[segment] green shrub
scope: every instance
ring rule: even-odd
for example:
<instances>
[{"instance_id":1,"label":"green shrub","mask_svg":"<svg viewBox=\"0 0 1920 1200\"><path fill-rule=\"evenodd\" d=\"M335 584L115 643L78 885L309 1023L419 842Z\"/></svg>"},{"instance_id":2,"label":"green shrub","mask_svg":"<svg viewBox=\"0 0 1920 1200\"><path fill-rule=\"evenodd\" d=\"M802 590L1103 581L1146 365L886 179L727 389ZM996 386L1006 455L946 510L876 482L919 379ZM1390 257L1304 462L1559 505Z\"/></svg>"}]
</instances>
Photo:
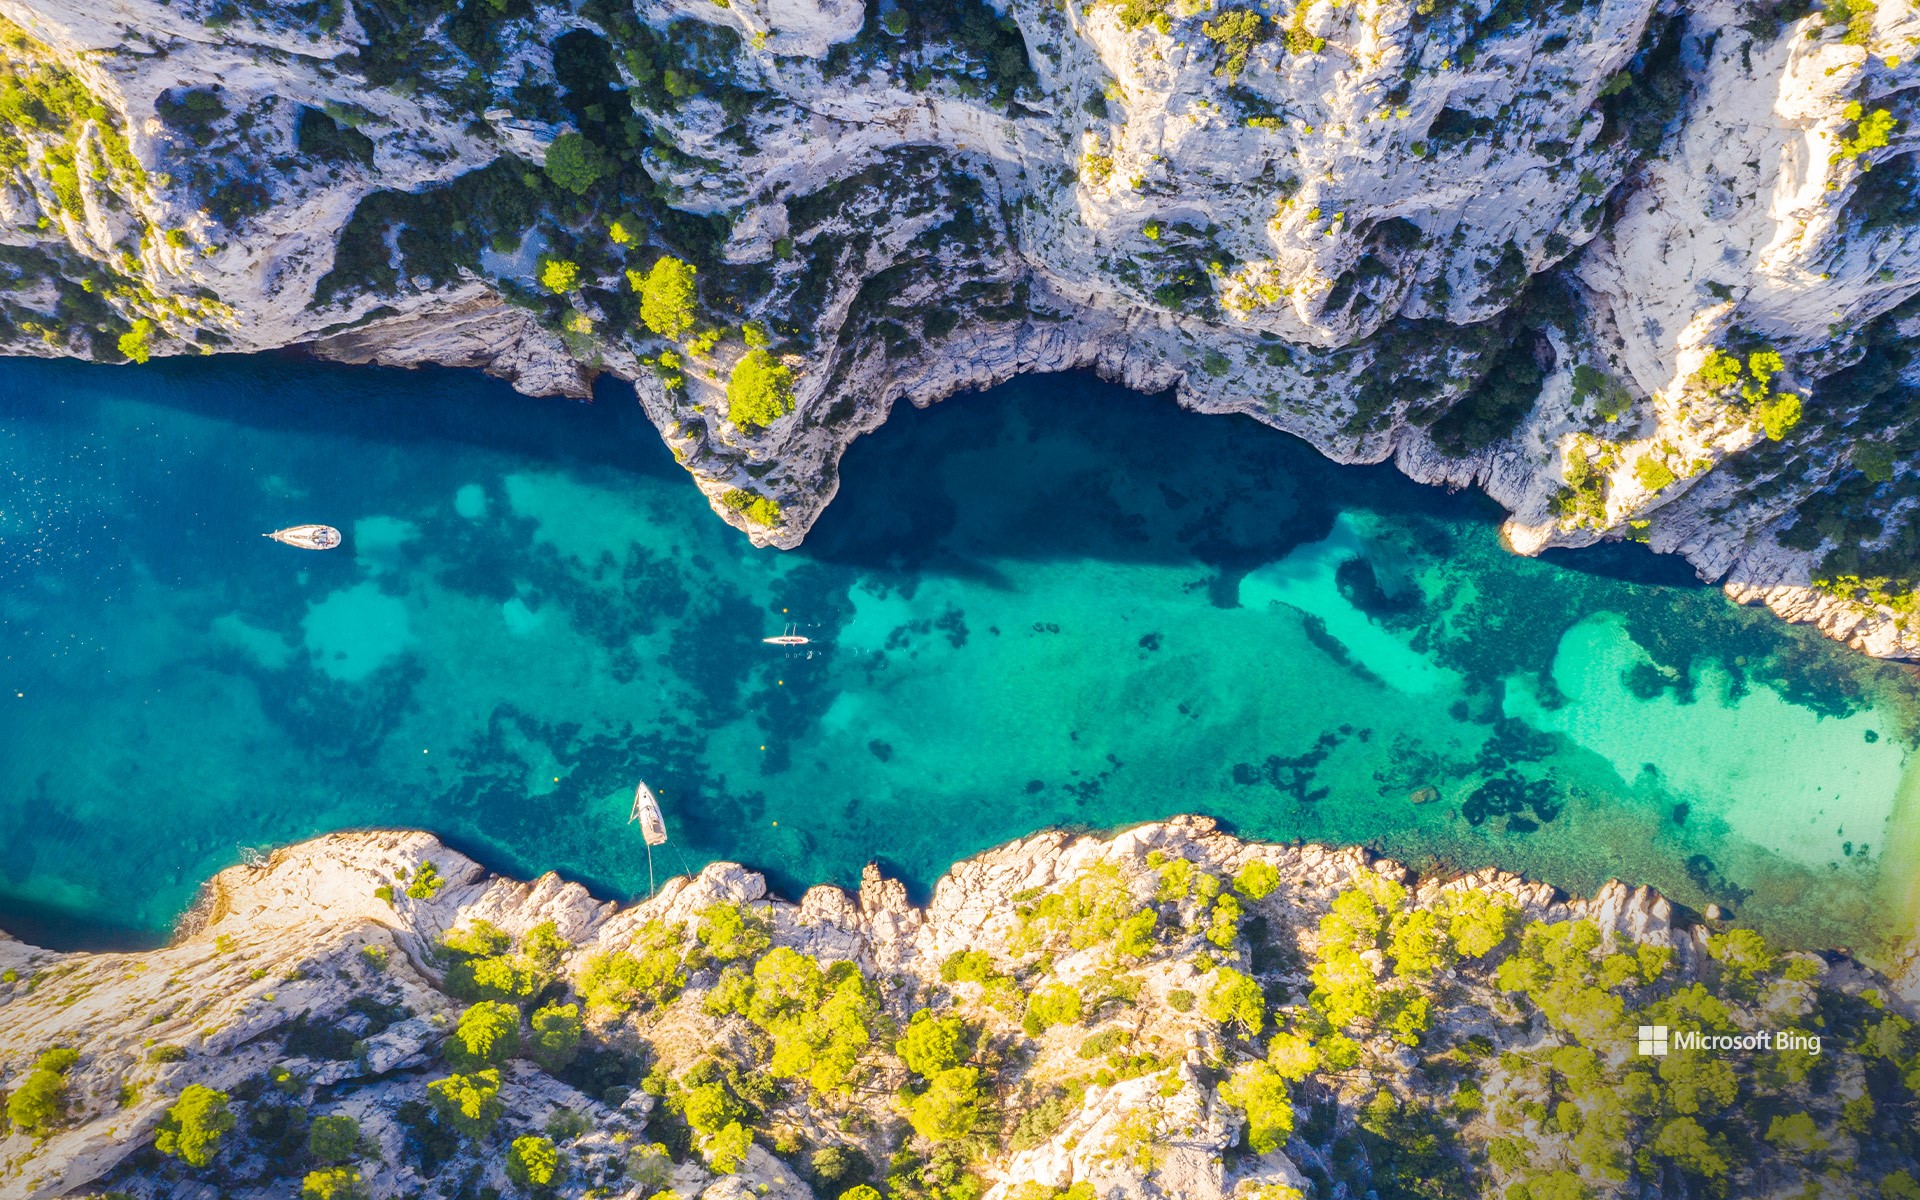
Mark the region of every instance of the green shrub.
<instances>
[{"instance_id":1,"label":"green shrub","mask_svg":"<svg viewBox=\"0 0 1920 1200\"><path fill-rule=\"evenodd\" d=\"M531 1033L527 1047L528 1055L547 1072L556 1073L565 1068L577 1057L582 1037L583 1026L578 1007L574 1005L547 1004L534 1012L529 1022Z\"/></svg>"},{"instance_id":2,"label":"green shrub","mask_svg":"<svg viewBox=\"0 0 1920 1200\"><path fill-rule=\"evenodd\" d=\"M1761 401L1754 406L1754 413L1766 437L1772 441L1779 441L1800 422L1802 414L1802 404L1798 394L1783 392Z\"/></svg>"},{"instance_id":3,"label":"green shrub","mask_svg":"<svg viewBox=\"0 0 1920 1200\"><path fill-rule=\"evenodd\" d=\"M70 1047L53 1047L41 1054L36 1061L35 1070L48 1071L65 1076L79 1061L79 1053Z\"/></svg>"},{"instance_id":4,"label":"green shrub","mask_svg":"<svg viewBox=\"0 0 1920 1200\"><path fill-rule=\"evenodd\" d=\"M566 952L572 948L572 944L559 934L556 922L549 920L532 927L522 939L521 950L529 962L537 969L543 972L554 972L559 968Z\"/></svg>"},{"instance_id":5,"label":"green shrub","mask_svg":"<svg viewBox=\"0 0 1920 1200\"><path fill-rule=\"evenodd\" d=\"M1875 0L1827 0L1822 6L1822 24L1827 29L1838 27L1844 31L1840 40L1842 44L1864 46L1870 43L1877 5Z\"/></svg>"},{"instance_id":6,"label":"green shrub","mask_svg":"<svg viewBox=\"0 0 1920 1200\"><path fill-rule=\"evenodd\" d=\"M636 1147L629 1155L625 1165L625 1178L637 1188L640 1196L650 1196L668 1187L672 1180L673 1163L666 1147L658 1142Z\"/></svg>"},{"instance_id":7,"label":"green shrub","mask_svg":"<svg viewBox=\"0 0 1920 1200\"><path fill-rule=\"evenodd\" d=\"M153 1047L148 1053L147 1058L150 1063L163 1064L184 1061L188 1056L187 1051L181 1046L170 1044L161 1044Z\"/></svg>"},{"instance_id":8,"label":"green shrub","mask_svg":"<svg viewBox=\"0 0 1920 1200\"><path fill-rule=\"evenodd\" d=\"M1675 482L1678 477L1664 462L1653 453L1643 455L1636 460L1633 473L1643 487L1650 492L1657 492Z\"/></svg>"},{"instance_id":9,"label":"green shrub","mask_svg":"<svg viewBox=\"0 0 1920 1200\"><path fill-rule=\"evenodd\" d=\"M571 1142L588 1132L593 1126L586 1114L569 1109L562 1108L554 1111L549 1117L544 1127L547 1137L557 1143Z\"/></svg>"},{"instance_id":10,"label":"green shrub","mask_svg":"<svg viewBox=\"0 0 1920 1200\"><path fill-rule=\"evenodd\" d=\"M357 1158L360 1133L358 1124L350 1115L327 1115L315 1119L308 1130L307 1151L319 1162L331 1165L343 1164Z\"/></svg>"},{"instance_id":11,"label":"green shrub","mask_svg":"<svg viewBox=\"0 0 1920 1200\"><path fill-rule=\"evenodd\" d=\"M118 338L117 347L122 356L137 364L144 364L149 361L151 352L150 337L155 327L154 322L146 318L137 318L132 323L129 331Z\"/></svg>"},{"instance_id":12,"label":"green shrub","mask_svg":"<svg viewBox=\"0 0 1920 1200\"><path fill-rule=\"evenodd\" d=\"M957 1017L936 1018L929 1010L922 1009L914 1013L905 1032L895 1043L895 1051L912 1073L929 1078L962 1064L971 1053L972 1038L964 1022Z\"/></svg>"},{"instance_id":13,"label":"green shrub","mask_svg":"<svg viewBox=\"0 0 1920 1200\"><path fill-rule=\"evenodd\" d=\"M1243 910L1237 898L1229 894L1220 896L1213 908L1206 933L1207 940L1218 948L1225 950L1232 949L1238 937L1239 923Z\"/></svg>"},{"instance_id":14,"label":"green shrub","mask_svg":"<svg viewBox=\"0 0 1920 1200\"><path fill-rule=\"evenodd\" d=\"M1899 124L1890 111L1884 108L1866 112L1860 102L1854 100L1845 107L1844 116L1852 125L1851 132L1841 137L1841 156L1858 158L1889 145L1891 136Z\"/></svg>"},{"instance_id":15,"label":"green shrub","mask_svg":"<svg viewBox=\"0 0 1920 1200\"><path fill-rule=\"evenodd\" d=\"M1729 1171L1731 1163L1725 1138L1717 1134L1710 1134L1693 1117L1682 1117L1666 1122L1653 1142L1652 1150L1655 1154L1671 1160L1684 1171L1711 1180L1723 1178Z\"/></svg>"},{"instance_id":16,"label":"green shrub","mask_svg":"<svg viewBox=\"0 0 1920 1200\"><path fill-rule=\"evenodd\" d=\"M1710 956L1721 963L1726 970L1740 980L1747 981L1758 975L1772 971L1778 963L1777 957L1761 935L1752 929L1736 928L1724 934L1709 935L1707 948Z\"/></svg>"},{"instance_id":17,"label":"green shrub","mask_svg":"<svg viewBox=\"0 0 1920 1200\"><path fill-rule=\"evenodd\" d=\"M1269 895L1278 887L1281 878L1280 873L1273 865L1262 860L1256 860L1246 863L1233 879L1235 889L1251 900L1258 901Z\"/></svg>"},{"instance_id":18,"label":"green shrub","mask_svg":"<svg viewBox=\"0 0 1920 1200\"><path fill-rule=\"evenodd\" d=\"M1186 989L1175 989L1168 992L1166 999L1169 1006L1178 1012L1185 1013L1193 1009L1196 999L1194 993Z\"/></svg>"},{"instance_id":19,"label":"green shrub","mask_svg":"<svg viewBox=\"0 0 1920 1200\"><path fill-rule=\"evenodd\" d=\"M433 900L446 881L439 875L436 864L430 861L421 863L405 893L410 899L428 901Z\"/></svg>"},{"instance_id":20,"label":"green shrub","mask_svg":"<svg viewBox=\"0 0 1920 1200\"><path fill-rule=\"evenodd\" d=\"M1723 391L1738 381L1744 368L1738 357L1717 348L1710 351L1693 377L1696 382L1711 392Z\"/></svg>"},{"instance_id":21,"label":"green shrub","mask_svg":"<svg viewBox=\"0 0 1920 1200\"><path fill-rule=\"evenodd\" d=\"M711 1079L690 1087L679 1097L680 1110L689 1127L698 1134L710 1136L719 1132L727 1126L745 1119L748 1115L744 1107L723 1082L717 1079Z\"/></svg>"},{"instance_id":22,"label":"green shrub","mask_svg":"<svg viewBox=\"0 0 1920 1200\"><path fill-rule=\"evenodd\" d=\"M1320 53L1325 47L1325 38L1313 35L1306 30L1305 24L1312 6L1311 0L1296 0L1292 16L1285 27L1284 42L1289 53L1296 55L1307 55Z\"/></svg>"},{"instance_id":23,"label":"green shrub","mask_svg":"<svg viewBox=\"0 0 1920 1200\"><path fill-rule=\"evenodd\" d=\"M766 427L793 409L793 377L792 370L765 350L756 349L748 352L735 365L727 387L728 419L738 428L745 431Z\"/></svg>"},{"instance_id":24,"label":"green shrub","mask_svg":"<svg viewBox=\"0 0 1920 1200\"><path fill-rule=\"evenodd\" d=\"M576 195L584 194L613 168L604 152L580 133L570 132L559 136L548 146L544 170L547 176L555 185Z\"/></svg>"},{"instance_id":25,"label":"green shrub","mask_svg":"<svg viewBox=\"0 0 1920 1200\"><path fill-rule=\"evenodd\" d=\"M561 259L545 259L540 274L540 284L553 294L564 294L575 290L580 284L581 269L577 263Z\"/></svg>"},{"instance_id":26,"label":"green shrub","mask_svg":"<svg viewBox=\"0 0 1920 1200\"><path fill-rule=\"evenodd\" d=\"M702 1147L702 1153L711 1169L720 1174L732 1174L737 1172L744 1163L753 1141L751 1132L740 1122L733 1121L709 1137Z\"/></svg>"},{"instance_id":27,"label":"green shrub","mask_svg":"<svg viewBox=\"0 0 1920 1200\"><path fill-rule=\"evenodd\" d=\"M485 1000L515 1002L531 998L547 981L530 956L509 953L513 939L502 930L483 920L475 920L467 926L443 935L440 945L453 959L445 972L445 989L457 998L469 1001ZM551 957L548 949L540 948L540 957Z\"/></svg>"},{"instance_id":28,"label":"green shrub","mask_svg":"<svg viewBox=\"0 0 1920 1200\"><path fill-rule=\"evenodd\" d=\"M1503 896L1474 889L1446 893L1441 903L1448 920L1448 937L1454 949L1464 957L1479 959L1506 943L1517 926L1520 914L1512 902Z\"/></svg>"},{"instance_id":29,"label":"green shrub","mask_svg":"<svg viewBox=\"0 0 1920 1200\"><path fill-rule=\"evenodd\" d=\"M1221 967L1203 1002L1202 1011L1208 1019L1221 1024L1237 1024L1250 1035L1258 1035L1265 1026L1264 996L1257 982L1250 977L1231 968Z\"/></svg>"},{"instance_id":30,"label":"green shrub","mask_svg":"<svg viewBox=\"0 0 1920 1200\"><path fill-rule=\"evenodd\" d=\"M499 955L512 947L512 937L504 931L482 919L476 919L466 926L450 931L442 936L439 946L453 954L468 957L487 957Z\"/></svg>"},{"instance_id":31,"label":"green shrub","mask_svg":"<svg viewBox=\"0 0 1920 1200\"><path fill-rule=\"evenodd\" d=\"M743 489L729 489L722 497L723 504L728 508L743 515L750 523L768 528L778 526L783 511L777 501Z\"/></svg>"},{"instance_id":32,"label":"green shrub","mask_svg":"<svg viewBox=\"0 0 1920 1200\"><path fill-rule=\"evenodd\" d=\"M1874 440L1864 440L1853 444L1849 453L1851 463L1873 484L1890 483L1894 476L1895 452L1890 443Z\"/></svg>"},{"instance_id":33,"label":"green shrub","mask_svg":"<svg viewBox=\"0 0 1920 1200\"><path fill-rule=\"evenodd\" d=\"M560 1161L559 1152L551 1140L538 1136L522 1136L514 1140L508 1152L505 1164L505 1172L510 1181L523 1188L544 1188L553 1183L559 1171Z\"/></svg>"},{"instance_id":34,"label":"green shrub","mask_svg":"<svg viewBox=\"0 0 1920 1200\"><path fill-rule=\"evenodd\" d=\"M429 1102L442 1125L474 1141L485 1140L505 1111L499 1096L501 1081L498 1069L489 1068L469 1074L456 1074L428 1084Z\"/></svg>"},{"instance_id":35,"label":"green shrub","mask_svg":"<svg viewBox=\"0 0 1920 1200\"><path fill-rule=\"evenodd\" d=\"M296 146L301 154L333 162L356 161L371 166L375 153L375 143L370 137L357 129L342 124L327 112L320 109L301 107L296 124Z\"/></svg>"},{"instance_id":36,"label":"green shrub","mask_svg":"<svg viewBox=\"0 0 1920 1200\"><path fill-rule=\"evenodd\" d=\"M932 1077L927 1091L913 1100L909 1107L909 1123L921 1137L937 1142L960 1141L972 1136L980 1127L982 1102L981 1071L971 1067L953 1067Z\"/></svg>"},{"instance_id":37,"label":"green shrub","mask_svg":"<svg viewBox=\"0 0 1920 1200\"><path fill-rule=\"evenodd\" d=\"M1321 1067L1322 1056L1310 1040L1296 1033L1281 1031L1275 1034L1268 1046L1267 1062L1281 1077L1291 1082L1299 1082Z\"/></svg>"},{"instance_id":38,"label":"green shrub","mask_svg":"<svg viewBox=\"0 0 1920 1200\"><path fill-rule=\"evenodd\" d=\"M1450 951L1449 938L1438 913L1425 909L1410 911L1394 922L1389 938L1388 951L1397 974L1415 978L1426 978L1449 963Z\"/></svg>"},{"instance_id":39,"label":"green shrub","mask_svg":"<svg viewBox=\"0 0 1920 1200\"><path fill-rule=\"evenodd\" d=\"M984 985L998 974L994 967L992 956L984 950L957 951L942 962L940 970L941 979L946 983L969 982Z\"/></svg>"},{"instance_id":40,"label":"green shrub","mask_svg":"<svg viewBox=\"0 0 1920 1200\"><path fill-rule=\"evenodd\" d=\"M1247 1119L1246 1142L1254 1154L1267 1154L1283 1146L1293 1130L1294 1116L1286 1078L1265 1062L1257 1061L1241 1064L1218 1090L1219 1099L1243 1112Z\"/></svg>"},{"instance_id":41,"label":"green shrub","mask_svg":"<svg viewBox=\"0 0 1920 1200\"><path fill-rule=\"evenodd\" d=\"M1135 902L1115 863L1099 863L1083 871L1064 888L1041 897L1029 906L1016 906L1021 921L1010 942L1017 951L1031 948L1052 936L1064 933L1069 946L1079 950L1114 938L1122 922L1135 915Z\"/></svg>"},{"instance_id":42,"label":"green shrub","mask_svg":"<svg viewBox=\"0 0 1920 1200\"><path fill-rule=\"evenodd\" d=\"M729 902L717 902L698 913L697 938L710 956L722 963L753 958L765 951L771 945L771 927L766 918L743 905Z\"/></svg>"},{"instance_id":43,"label":"green shrub","mask_svg":"<svg viewBox=\"0 0 1920 1200\"><path fill-rule=\"evenodd\" d=\"M230 1110L228 1094L195 1083L184 1088L161 1122L154 1146L160 1153L180 1159L189 1166L203 1168L210 1164L218 1150L223 1135L235 1126L235 1118Z\"/></svg>"},{"instance_id":44,"label":"green shrub","mask_svg":"<svg viewBox=\"0 0 1920 1200\"><path fill-rule=\"evenodd\" d=\"M1074 1024L1080 1020L1083 1012L1083 1001L1077 989L1065 983L1055 983L1037 989L1029 999L1023 1018L1023 1028L1029 1036L1039 1037L1048 1029L1057 1025Z\"/></svg>"},{"instance_id":45,"label":"green shrub","mask_svg":"<svg viewBox=\"0 0 1920 1200\"><path fill-rule=\"evenodd\" d=\"M460 1018L456 1028L444 1044L443 1053L449 1065L459 1072L469 1072L484 1066L502 1065L519 1051L520 1010L511 1004L485 1000L467 1008Z\"/></svg>"},{"instance_id":46,"label":"green shrub","mask_svg":"<svg viewBox=\"0 0 1920 1200\"><path fill-rule=\"evenodd\" d=\"M817 1091L828 1092L846 1089L859 1057L871 1043L873 1023L880 1013L877 992L854 963L838 962L823 970L815 959L786 947L776 947L757 962L750 975L732 967L708 1000L709 1012L739 1014L771 1037L772 1055L766 1071L774 1078L806 1079Z\"/></svg>"},{"instance_id":47,"label":"green shrub","mask_svg":"<svg viewBox=\"0 0 1920 1200\"><path fill-rule=\"evenodd\" d=\"M15 1127L32 1131L42 1130L57 1121L64 1109L67 1082L61 1073L44 1069L35 1069L8 1096L7 1117Z\"/></svg>"},{"instance_id":48,"label":"green shrub","mask_svg":"<svg viewBox=\"0 0 1920 1200\"><path fill-rule=\"evenodd\" d=\"M1234 82L1242 72L1252 51L1267 35L1267 29L1260 14L1246 9L1229 9L1218 17L1203 24L1202 31L1223 54L1223 62L1214 73Z\"/></svg>"},{"instance_id":49,"label":"green shrub","mask_svg":"<svg viewBox=\"0 0 1920 1200\"><path fill-rule=\"evenodd\" d=\"M358 1169L351 1167L330 1167L308 1173L303 1180L300 1200L369 1200L370 1193Z\"/></svg>"},{"instance_id":50,"label":"green shrub","mask_svg":"<svg viewBox=\"0 0 1920 1200\"><path fill-rule=\"evenodd\" d=\"M656 920L649 922L639 930L632 945L634 952L616 951L598 953L587 960L577 985L588 1009L621 1015L642 1004L657 1006L669 1002L685 984L687 975L679 947L680 934Z\"/></svg>"},{"instance_id":51,"label":"green shrub","mask_svg":"<svg viewBox=\"0 0 1920 1200\"><path fill-rule=\"evenodd\" d=\"M640 317L647 330L670 340L678 340L692 327L697 309L696 268L688 263L670 256L662 256L644 275L634 269L627 272L628 283L641 297Z\"/></svg>"},{"instance_id":52,"label":"green shrub","mask_svg":"<svg viewBox=\"0 0 1920 1200\"><path fill-rule=\"evenodd\" d=\"M1159 916L1151 909L1143 908L1120 923L1115 932L1113 950L1118 958L1142 958L1151 953L1156 943L1155 936Z\"/></svg>"}]
</instances>

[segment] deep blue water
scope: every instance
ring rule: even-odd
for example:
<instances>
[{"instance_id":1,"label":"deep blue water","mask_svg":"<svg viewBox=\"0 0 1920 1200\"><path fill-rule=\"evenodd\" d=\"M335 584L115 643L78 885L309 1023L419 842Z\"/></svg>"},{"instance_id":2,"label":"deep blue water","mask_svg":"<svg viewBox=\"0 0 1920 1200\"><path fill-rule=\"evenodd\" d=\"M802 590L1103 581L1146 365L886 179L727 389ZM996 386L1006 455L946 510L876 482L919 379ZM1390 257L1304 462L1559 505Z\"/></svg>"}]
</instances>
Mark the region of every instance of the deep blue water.
<instances>
[{"instance_id":1,"label":"deep blue water","mask_svg":"<svg viewBox=\"0 0 1920 1200\"><path fill-rule=\"evenodd\" d=\"M603 387L593 405L526 398L472 373L350 368L266 357L113 367L0 360L0 925L53 945L158 939L204 879L252 848L365 825L427 827L495 867L524 876L553 868L612 896L645 891L646 857L624 818L636 778L660 791L674 835L662 871L730 857L764 869L790 894L816 881L853 882L871 857L923 890L956 858L1049 824L1107 827L1184 811L1210 812L1251 836L1366 842L1423 863L1504 864L1579 890L1613 875L1659 885L1689 904L1720 901L1792 940L1871 945L1887 921L1887 851L1913 818L1900 793L1914 739L1911 676L1724 601L1678 564L1626 546L1526 561L1501 550L1491 504L1416 486L1385 468L1342 468L1250 420L1201 416L1079 376L1039 377L894 418L847 454L839 497L799 552L758 551L712 515L622 387ZM347 545L318 555L268 543L261 531L310 520L340 526ZM815 639L807 652L763 645L789 621Z\"/></svg>"}]
</instances>

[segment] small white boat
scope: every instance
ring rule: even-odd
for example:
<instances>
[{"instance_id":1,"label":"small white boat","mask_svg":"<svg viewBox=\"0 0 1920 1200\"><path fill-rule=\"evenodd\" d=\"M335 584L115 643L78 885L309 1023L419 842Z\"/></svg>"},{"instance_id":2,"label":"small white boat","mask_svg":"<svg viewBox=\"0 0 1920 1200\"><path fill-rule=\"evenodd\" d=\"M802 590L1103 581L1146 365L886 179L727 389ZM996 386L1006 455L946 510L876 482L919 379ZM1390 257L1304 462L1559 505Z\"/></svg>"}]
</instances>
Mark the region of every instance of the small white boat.
<instances>
[{"instance_id":1,"label":"small white boat","mask_svg":"<svg viewBox=\"0 0 1920 1200\"><path fill-rule=\"evenodd\" d=\"M668 836L661 810L656 797L646 783L640 782L636 789L629 823L639 823L645 843L650 847L667 843Z\"/></svg>"},{"instance_id":2,"label":"small white boat","mask_svg":"<svg viewBox=\"0 0 1920 1200\"><path fill-rule=\"evenodd\" d=\"M306 524L274 531L263 535L282 544L309 550L327 550L339 546L342 540L340 532L333 527L319 524Z\"/></svg>"},{"instance_id":3,"label":"small white boat","mask_svg":"<svg viewBox=\"0 0 1920 1200\"><path fill-rule=\"evenodd\" d=\"M781 646L796 646L809 644L810 639L797 633L797 625L788 625L784 632L780 635L763 638L763 643Z\"/></svg>"}]
</instances>

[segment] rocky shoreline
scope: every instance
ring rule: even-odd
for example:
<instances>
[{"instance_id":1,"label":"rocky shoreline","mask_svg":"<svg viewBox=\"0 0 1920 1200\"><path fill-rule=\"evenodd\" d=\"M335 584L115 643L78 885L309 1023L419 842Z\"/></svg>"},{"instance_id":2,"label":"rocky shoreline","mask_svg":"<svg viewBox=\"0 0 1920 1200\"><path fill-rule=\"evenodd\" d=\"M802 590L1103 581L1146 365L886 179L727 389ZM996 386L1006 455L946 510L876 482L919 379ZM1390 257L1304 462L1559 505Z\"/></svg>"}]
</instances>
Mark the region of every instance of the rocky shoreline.
<instances>
[{"instance_id":1,"label":"rocky shoreline","mask_svg":"<svg viewBox=\"0 0 1920 1200\"><path fill-rule=\"evenodd\" d=\"M1706 987L1734 1022L1823 1026L1830 1041L1883 1038L1891 1077L1849 1047L1810 1067L1812 1083L1739 1077L1761 1113L1788 1099L1816 1115L1823 1140L1879 1138L1843 1100L1920 1084L1920 1049L1905 1031L1920 995L1920 970L1889 980L1840 956L1777 955L1725 926L1686 925L1658 893L1613 882L1586 900L1495 870L1427 880L1362 850L1246 843L1193 816L1098 837L1045 832L954 865L923 908L870 867L857 894L822 885L792 902L769 897L762 876L728 863L668 882L651 901L619 906L550 874L528 883L497 877L422 832L344 832L275 851L265 864L222 871L170 946L138 954L59 954L0 939L0 1089L19 1096L38 1073L58 1081L58 1111L0 1137L0 1189L21 1196L289 1196L329 1170L345 1196L505 1192L541 1142L563 1163L550 1187L570 1196L832 1199L854 1185L881 1185L891 1196L1028 1200L1085 1186L1102 1198L1397 1194L1385 1106L1438 1139L1421 1169L1488 1184L1550 1177L1553 1155L1483 1157L1500 1135L1499 1105L1530 1103L1529 1058L1583 1045L1612 1088L1638 1068L1610 1031ZM236 1117L202 1165L165 1150L191 1088L210 1089ZM472 1023L505 1012L530 1022L519 1053L462 1060ZM1552 946L1583 929L1597 946L1580 976L1596 998L1570 1007L1543 975L1573 970ZM491 1061L487 1120L468 1123L434 1091ZM1863 1194L1912 1164L1897 1137L1860 1160L1842 1195ZM322 1113L350 1118L359 1138L342 1166L301 1138ZM1655 1114L1634 1186L1686 1168ZM1794 1171L1762 1142L1719 1176L1757 1186ZM766 1008L765 996L796 972L814 978L811 1017ZM947 1066L907 1033L929 1019L951 1034ZM571 1028L566 1055L540 1052L542 1029ZM1701 1136L1739 1141L1737 1105ZM928 1099L964 1084L968 1095L943 1108Z\"/></svg>"}]
</instances>

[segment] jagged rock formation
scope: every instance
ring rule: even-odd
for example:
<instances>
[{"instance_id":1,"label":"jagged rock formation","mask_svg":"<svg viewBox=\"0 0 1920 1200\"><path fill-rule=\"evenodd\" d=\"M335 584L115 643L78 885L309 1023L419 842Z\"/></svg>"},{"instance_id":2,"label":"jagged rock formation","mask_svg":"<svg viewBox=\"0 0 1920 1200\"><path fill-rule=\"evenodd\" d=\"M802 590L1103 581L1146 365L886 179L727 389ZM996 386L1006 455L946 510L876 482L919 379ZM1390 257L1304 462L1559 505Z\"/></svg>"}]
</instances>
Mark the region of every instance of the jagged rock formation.
<instances>
[{"instance_id":1,"label":"jagged rock formation","mask_svg":"<svg viewBox=\"0 0 1920 1200\"><path fill-rule=\"evenodd\" d=\"M1673 1194L1721 1180L1743 1195L1817 1185L1822 1195L1903 1195L1916 1148L1908 1114L1920 1084L1920 1040L1885 981L1842 957L1777 956L1757 941L1691 924L1658 894L1613 883L1586 901L1495 871L1424 880L1363 851L1247 844L1191 817L1098 838L1046 832L956 865L923 909L871 868L857 895L818 886L795 903L768 898L761 876L721 863L624 908L549 874L529 884L496 877L423 833L336 833L220 874L170 947L145 953L56 954L0 939L0 1089L19 1097L47 1051L67 1047L58 1114L0 1136L0 1189L13 1196L291 1195L315 1162L308 1122L347 1115L358 1126L349 1169L377 1197L505 1189L507 1147L546 1129L564 1153L551 1187L563 1195L828 1198L869 1179L901 1197L1251 1197L1404 1195L1415 1178L1475 1194L1582 1172L1587 1195ZM430 1082L456 1069L462 1002L505 995L513 1013L586 1007L586 1050L497 1056L498 1108L476 1133L434 1106ZM1633 1028L1647 1019L1725 1031L1815 1031L1827 1050L1711 1068L1680 1050L1660 1065L1635 1055ZM152 1148L163 1117L190 1085L227 1092L239 1117L203 1168L188 1168ZM945 1084L944 1053L984 1108L942 1133L945 1110L921 1105ZM932 1019L959 1037L899 1052L894 1039ZM722 1162L724 1121L743 1122L752 1139ZM1790 1111L1811 1114L1788 1138L1767 1120ZM1608 1137L1580 1140L1582 1118ZM1674 1139L1676 1122L1708 1150Z\"/></svg>"},{"instance_id":2,"label":"jagged rock formation","mask_svg":"<svg viewBox=\"0 0 1920 1200\"><path fill-rule=\"evenodd\" d=\"M795 545L836 488L838 455L902 397L919 404L1028 371L1087 367L1207 411L1248 413L1352 462L1392 458L1417 479L1484 488L1513 512L1508 538L1522 552L1624 535L1688 557L1704 575L1877 655L1920 654L1908 614L1920 559L1909 513L1920 488L1897 463L1920 446L1907 350L1920 278L1911 56L1920 22L1906 0L1613 0L1587 5L1541 0L1122 0L914 6L834 0L595 0L578 7L513 0L318 0L308 3L4 0L17 91L51 98L8 119L0 242L16 282L0 304L12 350L111 357L303 344L352 361L478 364L538 393L580 394L599 370L633 380L645 408L719 512L764 544ZM699 267L699 300L688 321L646 324L635 289L662 254ZM759 411L727 398L744 360L761 385Z\"/></svg>"}]
</instances>

